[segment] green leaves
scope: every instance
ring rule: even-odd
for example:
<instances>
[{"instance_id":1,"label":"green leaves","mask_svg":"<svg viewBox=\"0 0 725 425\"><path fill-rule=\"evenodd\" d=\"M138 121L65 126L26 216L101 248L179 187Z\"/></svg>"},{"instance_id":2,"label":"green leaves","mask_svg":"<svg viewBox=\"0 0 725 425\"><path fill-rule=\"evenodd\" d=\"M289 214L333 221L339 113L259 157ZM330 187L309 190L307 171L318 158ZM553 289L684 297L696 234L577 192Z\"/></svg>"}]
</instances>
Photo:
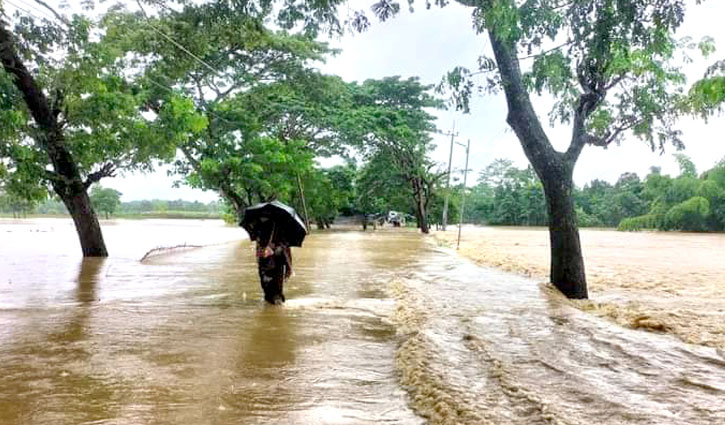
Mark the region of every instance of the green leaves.
<instances>
[{"instance_id":1,"label":"green leaves","mask_svg":"<svg viewBox=\"0 0 725 425\"><path fill-rule=\"evenodd\" d=\"M163 123L163 127L180 142L182 142L200 134L207 128L208 124L207 117L198 111L191 99L177 95L172 95L160 110L158 120Z\"/></svg>"},{"instance_id":2,"label":"green leaves","mask_svg":"<svg viewBox=\"0 0 725 425\"><path fill-rule=\"evenodd\" d=\"M524 75L524 81L529 89L540 95L545 91L557 96L573 87L573 80L574 78L571 61L572 59L564 54L560 49L555 51L538 56L533 63L532 70L528 73Z\"/></svg>"},{"instance_id":3,"label":"green leaves","mask_svg":"<svg viewBox=\"0 0 725 425\"><path fill-rule=\"evenodd\" d=\"M150 169L155 159L168 159L174 156L177 137L169 137L168 129L161 130L152 117L144 114L144 107L149 102L148 94L129 79L123 51L90 18L75 15L61 26L53 22L20 21L14 30L18 46L23 46L28 67L34 71L34 76L48 97L63 133L64 144L73 157L82 179L104 166L117 170ZM42 137L29 117L27 107L6 73L0 73L0 102L4 103L0 117L0 147L15 144L29 146L34 142L42 148ZM7 149L0 154L16 165L11 169L13 174L26 173L32 169L44 170L52 167L46 154L35 155L31 158L19 155L17 150ZM185 116L182 110L171 112L180 128L194 132L201 131L204 124L198 117ZM42 187L51 183L45 171L35 174L41 177L17 176L19 180L34 181Z\"/></svg>"},{"instance_id":4,"label":"green leaves","mask_svg":"<svg viewBox=\"0 0 725 425\"><path fill-rule=\"evenodd\" d=\"M697 43L680 43L673 38L684 18L684 3L680 0L668 0L654 3L646 0L579 0L563 3L551 0L495 0L483 2L459 1L474 8L474 26L478 32L489 31L516 63L506 63L507 79L521 79L526 91L541 95L548 93L558 98L549 116L553 122L570 123L578 112L586 124L576 131L588 133L574 137L572 143L583 140L602 146L618 142L629 132L649 143L654 148L663 149L667 142L682 147L679 133L674 126L676 117L687 110L684 95L685 77L675 59L677 51L698 49L705 57L715 51L711 37ZM477 90L496 83L502 86L502 80L487 78L485 83L475 83L475 74L485 74L496 68L489 63L483 62L478 73L458 66L445 76L439 90L448 89L457 108L467 112L471 95ZM709 77L691 89L690 108L710 114L713 106L722 103L721 80ZM526 71L522 76L513 77L518 73L519 61ZM519 88L518 83L511 81L505 89ZM519 98L524 94L516 93L512 98Z\"/></svg>"},{"instance_id":5,"label":"green leaves","mask_svg":"<svg viewBox=\"0 0 725 425\"><path fill-rule=\"evenodd\" d=\"M460 110L466 113L470 112L470 99L474 89L474 83L471 78L472 72L465 67L458 66L447 73L437 87L436 91L440 93L450 91L451 95L449 102L453 104L456 110Z\"/></svg>"},{"instance_id":6,"label":"green leaves","mask_svg":"<svg viewBox=\"0 0 725 425\"><path fill-rule=\"evenodd\" d=\"M715 113L722 111L723 104L725 104L725 60L717 62L710 67L703 78L697 82L690 88L685 106L686 111L706 117Z\"/></svg>"},{"instance_id":7,"label":"green leaves","mask_svg":"<svg viewBox=\"0 0 725 425\"><path fill-rule=\"evenodd\" d=\"M707 229L707 220L711 212L708 200L702 197L693 197L688 200L674 206L665 214L664 225L667 230L703 231Z\"/></svg>"}]
</instances>

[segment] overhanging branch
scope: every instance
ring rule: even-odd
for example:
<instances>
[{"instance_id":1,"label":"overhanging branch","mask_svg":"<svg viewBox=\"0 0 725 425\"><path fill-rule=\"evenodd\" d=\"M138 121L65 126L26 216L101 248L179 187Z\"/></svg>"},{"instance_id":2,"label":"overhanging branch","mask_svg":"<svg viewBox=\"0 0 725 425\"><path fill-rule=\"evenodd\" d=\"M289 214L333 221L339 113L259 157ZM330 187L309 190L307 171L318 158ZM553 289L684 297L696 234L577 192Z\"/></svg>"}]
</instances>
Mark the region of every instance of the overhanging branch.
<instances>
[{"instance_id":1,"label":"overhanging branch","mask_svg":"<svg viewBox=\"0 0 725 425\"><path fill-rule=\"evenodd\" d=\"M86 190L93 184L99 182L102 178L109 177L115 177L116 168L113 163L106 163L97 171L89 174L83 184Z\"/></svg>"}]
</instances>

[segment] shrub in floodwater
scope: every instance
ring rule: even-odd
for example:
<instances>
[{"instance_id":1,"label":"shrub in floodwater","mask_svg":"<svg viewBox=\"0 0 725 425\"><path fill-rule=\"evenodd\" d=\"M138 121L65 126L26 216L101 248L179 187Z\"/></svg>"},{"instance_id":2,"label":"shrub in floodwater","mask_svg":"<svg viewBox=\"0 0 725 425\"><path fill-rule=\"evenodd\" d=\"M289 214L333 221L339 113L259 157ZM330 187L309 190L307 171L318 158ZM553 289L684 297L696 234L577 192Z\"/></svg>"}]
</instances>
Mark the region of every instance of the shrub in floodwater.
<instances>
[{"instance_id":1,"label":"shrub in floodwater","mask_svg":"<svg viewBox=\"0 0 725 425\"><path fill-rule=\"evenodd\" d=\"M626 218L621 221L618 227L618 231L640 231L646 229L654 229L658 228L657 223L657 216L654 214L647 214L641 216Z\"/></svg>"},{"instance_id":2,"label":"shrub in floodwater","mask_svg":"<svg viewBox=\"0 0 725 425\"><path fill-rule=\"evenodd\" d=\"M710 204L708 200L700 196L696 196L674 206L666 213L664 223L666 230L673 230L703 231L708 229L708 222L710 214Z\"/></svg>"}]
</instances>

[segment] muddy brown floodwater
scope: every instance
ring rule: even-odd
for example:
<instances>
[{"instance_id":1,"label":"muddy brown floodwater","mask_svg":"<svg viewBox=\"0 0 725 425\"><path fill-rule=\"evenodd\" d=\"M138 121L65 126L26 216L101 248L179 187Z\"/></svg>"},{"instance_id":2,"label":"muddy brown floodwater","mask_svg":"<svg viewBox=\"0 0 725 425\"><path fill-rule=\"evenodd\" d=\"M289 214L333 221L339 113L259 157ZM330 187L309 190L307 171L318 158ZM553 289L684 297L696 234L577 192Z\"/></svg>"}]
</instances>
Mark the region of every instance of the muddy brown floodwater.
<instances>
[{"instance_id":1,"label":"muddy brown floodwater","mask_svg":"<svg viewBox=\"0 0 725 425\"><path fill-rule=\"evenodd\" d=\"M323 232L311 235L302 250L294 250L296 274L285 288L288 301L284 307L266 306L261 300L252 247L239 230L210 221L125 221L103 224L111 258L81 260L71 224L58 219L0 223L0 424L267 424L422 424L725 424L725 358L714 348L686 344L673 337L628 329L579 310L536 281L479 266L411 231ZM196 249L170 252L138 261L150 247L183 244L206 245Z\"/></svg>"},{"instance_id":2,"label":"muddy brown floodwater","mask_svg":"<svg viewBox=\"0 0 725 425\"><path fill-rule=\"evenodd\" d=\"M674 334L686 342L706 345L725 350L725 243L725 234L682 233L676 232L620 232L609 230L581 229L581 237L592 301L577 302L580 308L630 327ZM546 228L484 227L465 226L459 253L479 263L527 275L539 281L548 281L549 263L549 249L548 232ZM435 232L436 239L447 245L454 246L457 232Z\"/></svg>"}]
</instances>

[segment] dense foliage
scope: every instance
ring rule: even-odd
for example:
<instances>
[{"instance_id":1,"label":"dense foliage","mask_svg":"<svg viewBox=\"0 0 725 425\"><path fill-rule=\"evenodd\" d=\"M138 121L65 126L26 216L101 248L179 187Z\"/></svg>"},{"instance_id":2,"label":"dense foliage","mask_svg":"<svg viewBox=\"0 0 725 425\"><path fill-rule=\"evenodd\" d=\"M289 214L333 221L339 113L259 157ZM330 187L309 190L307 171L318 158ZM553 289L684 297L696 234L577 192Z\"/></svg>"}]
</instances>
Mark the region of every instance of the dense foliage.
<instances>
[{"instance_id":1,"label":"dense foliage","mask_svg":"<svg viewBox=\"0 0 725 425\"><path fill-rule=\"evenodd\" d=\"M622 230L642 230L647 229L697 231L725 231L725 160L698 176L693 163L685 156L678 153L677 158L680 164L680 174L675 177L664 175L655 166L643 180L635 173L623 173L614 184L599 180L594 180L575 190L575 195L579 225L583 227L616 227ZM480 175L478 184L470 189L469 211L466 215L467 221L481 224L502 225L526 225L543 226L547 224L542 186L530 167L523 169L515 167L509 160L497 160L488 166Z\"/></svg>"}]
</instances>

